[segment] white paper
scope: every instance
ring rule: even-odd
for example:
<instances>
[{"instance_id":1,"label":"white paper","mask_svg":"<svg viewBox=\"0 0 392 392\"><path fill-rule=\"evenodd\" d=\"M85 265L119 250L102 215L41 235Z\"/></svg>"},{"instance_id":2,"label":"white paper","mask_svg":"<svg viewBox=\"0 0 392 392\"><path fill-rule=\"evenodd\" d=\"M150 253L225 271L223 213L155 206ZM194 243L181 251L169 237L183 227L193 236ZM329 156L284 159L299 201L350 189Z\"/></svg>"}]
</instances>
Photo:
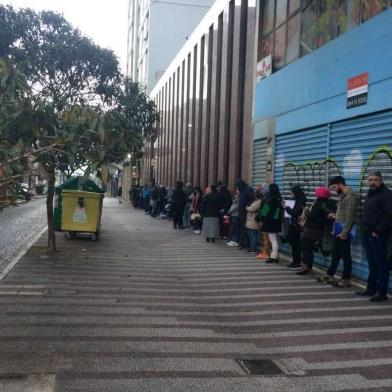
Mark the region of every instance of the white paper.
<instances>
[{"instance_id":1,"label":"white paper","mask_svg":"<svg viewBox=\"0 0 392 392\"><path fill-rule=\"evenodd\" d=\"M295 200L285 200L284 203L285 203L285 207L287 207L294 208L295 204ZM284 217L286 218L290 218L291 216L287 213L286 209L285 212Z\"/></svg>"}]
</instances>

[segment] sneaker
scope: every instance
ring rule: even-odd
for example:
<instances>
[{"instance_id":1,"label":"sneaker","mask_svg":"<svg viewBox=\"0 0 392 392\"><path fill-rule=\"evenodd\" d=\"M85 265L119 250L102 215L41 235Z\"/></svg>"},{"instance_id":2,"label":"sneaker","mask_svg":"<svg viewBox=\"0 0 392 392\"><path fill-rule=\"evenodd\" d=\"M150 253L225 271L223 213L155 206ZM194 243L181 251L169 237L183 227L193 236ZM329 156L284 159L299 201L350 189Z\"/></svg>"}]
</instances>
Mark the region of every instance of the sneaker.
<instances>
[{"instance_id":1,"label":"sneaker","mask_svg":"<svg viewBox=\"0 0 392 392\"><path fill-rule=\"evenodd\" d=\"M301 265L299 264L297 264L293 262L289 264L286 266L290 269L300 269L301 267Z\"/></svg>"},{"instance_id":2,"label":"sneaker","mask_svg":"<svg viewBox=\"0 0 392 392\"><path fill-rule=\"evenodd\" d=\"M349 279L341 279L341 280L333 282L332 285L333 287L340 288L349 288L351 287L351 283Z\"/></svg>"},{"instance_id":3,"label":"sneaker","mask_svg":"<svg viewBox=\"0 0 392 392\"><path fill-rule=\"evenodd\" d=\"M201 234L201 230L195 230L194 233L197 234Z\"/></svg>"},{"instance_id":4,"label":"sneaker","mask_svg":"<svg viewBox=\"0 0 392 392\"><path fill-rule=\"evenodd\" d=\"M232 240L232 245L231 246L236 247L240 246L239 245L237 242L233 241Z\"/></svg>"},{"instance_id":5,"label":"sneaker","mask_svg":"<svg viewBox=\"0 0 392 392\"><path fill-rule=\"evenodd\" d=\"M272 264L277 263L280 261L277 259L270 258L265 261L267 264Z\"/></svg>"},{"instance_id":6,"label":"sneaker","mask_svg":"<svg viewBox=\"0 0 392 392\"><path fill-rule=\"evenodd\" d=\"M387 295L381 293L377 293L368 300L371 302L382 302L387 300L388 299Z\"/></svg>"},{"instance_id":7,"label":"sneaker","mask_svg":"<svg viewBox=\"0 0 392 392\"><path fill-rule=\"evenodd\" d=\"M232 247L233 245L234 247L234 242L232 241L230 241L225 244Z\"/></svg>"},{"instance_id":8,"label":"sneaker","mask_svg":"<svg viewBox=\"0 0 392 392\"><path fill-rule=\"evenodd\" d=\"M307 275L312 272L312 270L307 268L304 268L299 271L295 273L297 274L295 275L299 275L302 276Z\"/></svg>"},{"instance_id":9,"label":"sneaker","mask_svg":"<svg viewBox=\"0 0 392 392\"><path fill-rule=\"evenodd\" d=\"M323 275L317 278L317 281L321 283L328 284L334 284L335 282L334 278L326 274L327 275Z\"/></svg>"},{"instance_id":10,"label":"sneaker","mask_svg":"<svg viewBox=\"0 0 392 392\"><path fill-rule=\"evenodd\" d=\"M263 260L265 259L269 259L270 257L270 255L263 253L261 253L257 255L256 258L259 259Z\"/></svg>"}]
</instances>

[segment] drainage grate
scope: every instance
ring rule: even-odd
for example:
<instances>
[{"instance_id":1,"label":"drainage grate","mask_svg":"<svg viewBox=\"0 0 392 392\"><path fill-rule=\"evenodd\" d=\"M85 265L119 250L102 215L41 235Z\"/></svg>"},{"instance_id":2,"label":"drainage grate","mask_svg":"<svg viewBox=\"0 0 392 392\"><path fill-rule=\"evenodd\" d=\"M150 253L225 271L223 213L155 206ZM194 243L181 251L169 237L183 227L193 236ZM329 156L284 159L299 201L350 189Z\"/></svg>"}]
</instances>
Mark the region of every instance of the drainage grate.
<instances>
[{"instance_id":1,"label":"drainage grate","mask_svg":"<svg viewBox=\"0 0 392 392\"><path fill-rule=\"evenodd\" d=\"M272 360L268 359L258 359L256 360L237 360L237 363L244 369L247 374L252 375L278 375L284 373Z\"/></svg>"}]
</instances>

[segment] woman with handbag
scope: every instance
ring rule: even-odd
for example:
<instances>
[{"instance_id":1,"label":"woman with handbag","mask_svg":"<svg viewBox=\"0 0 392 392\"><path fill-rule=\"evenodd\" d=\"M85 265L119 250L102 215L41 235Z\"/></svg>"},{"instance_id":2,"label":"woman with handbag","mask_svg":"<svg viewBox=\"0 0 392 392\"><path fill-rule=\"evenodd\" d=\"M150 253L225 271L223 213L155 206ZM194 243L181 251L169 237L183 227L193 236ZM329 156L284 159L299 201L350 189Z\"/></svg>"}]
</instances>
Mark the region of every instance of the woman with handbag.
<instances>
[{"instance_id":1,"label":"woman with handbag","mask_svg":"<svg viewBox=\"0 0 392 392\"><path fill-rule=\"evenodd\" d=\"M322 240L323 234L328 222L328 215L333 212L332 206L329 200L330 196L330 192L328 188L322 187L317 187L315 191L316 200L312 204L310 208L305 208L303 213L299 220L299 224L302 228L301 239L301 244L303 260L300 271L295 274L300 275L308 275L312 270L314 259L314 255L315 245Z\"/></svg>"},{"instance_id":2,"label":"woman with handbag","mask_svg":"<svg viewBox=\"0 0 392 392\"><path fill-rule=\"evenodd\" d=\"M291 269L299 269L301 266L301 230L298 221L301 216L306 205L307 200L305 195L302 189L299 185L294 185L291 190L295 201L293 208L286 206L285 210L290 217L290 221L288 233L288 242L290 243L292 250L292 262L286 266Z\"/></svg>"},{"instance_id":3,"label":"woman with handbag","mask_svg":"<svg viewBox=\"0 0 392 392\"><path fill-rule=\"evenodd\" d=\"M192 209L191 220L193 224L194 232L196 234L201 234L202 222L202 218L200 212L201 204L203 196L202 189L199 187L195 187L193 195L192 204Z\"/></svg>"},{"instance_id":4,"label":"woman with handbag","mask_svg":"<svg viewBox=\"0 0 392 392\"><path fill-rule=\"evenodd\" d=\"M282 210L282 199L280 191L278 185L272 182L269 186L268 194L262 205L261 218L262 225L261 230L267 234L272 247L271 256L270 258L266 260L266 263L278 263L278 255L279 249L277 236L282 230L282 216L283 218Z\"/></svg>"}]
</instances>

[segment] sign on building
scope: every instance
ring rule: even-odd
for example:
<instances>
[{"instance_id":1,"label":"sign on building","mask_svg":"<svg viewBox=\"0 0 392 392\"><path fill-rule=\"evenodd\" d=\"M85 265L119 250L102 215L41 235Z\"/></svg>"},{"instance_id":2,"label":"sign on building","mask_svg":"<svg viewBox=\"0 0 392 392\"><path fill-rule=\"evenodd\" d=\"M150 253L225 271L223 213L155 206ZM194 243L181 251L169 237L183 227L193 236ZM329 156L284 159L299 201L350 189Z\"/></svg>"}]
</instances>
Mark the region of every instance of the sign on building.
<instances>
[{"instance_id":1,"label":"sign on building","mask_svg":"<svg viewBox=\"0 0 392 392\"><path fill-rule=\"evenodd\" d=\"M271 75L272 71L272 56L270 55L258 62L257 64L256 71L256 78L257 82Z\"/></svg>"},{"instance_id":2,"label":"sign on building","mask_svg":"<svg viewBox=\"0 0 392 392\"><path fill-rule=\"evenodd\" d=\"M368 73L364 73L354 77L348 80L347 89L347 109L353 108L359 106L367 104L368 92Z\"/></svg>"}]
</instances>

